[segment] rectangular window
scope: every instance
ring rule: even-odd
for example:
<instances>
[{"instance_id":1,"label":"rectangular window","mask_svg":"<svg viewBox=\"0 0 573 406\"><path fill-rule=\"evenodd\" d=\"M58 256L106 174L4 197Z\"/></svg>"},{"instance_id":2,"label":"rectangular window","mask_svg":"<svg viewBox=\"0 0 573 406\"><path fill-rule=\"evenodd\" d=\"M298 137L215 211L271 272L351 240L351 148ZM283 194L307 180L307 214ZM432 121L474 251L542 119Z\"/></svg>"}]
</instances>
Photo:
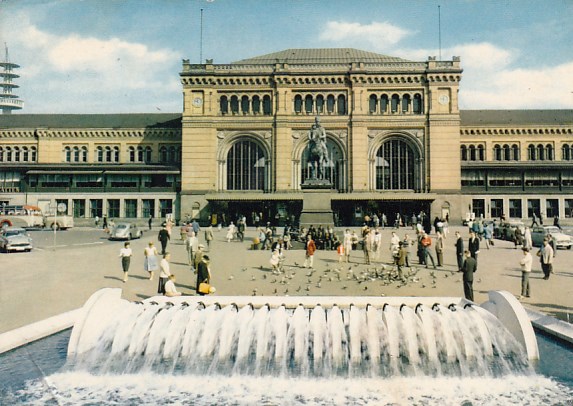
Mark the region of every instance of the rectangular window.
<instances>
[{"instance_id":1,"label":"rectangular window","mask_svg":"<svg viewBox=\"0 0 573 406\"><path fill-rule=\"evenodd\" d=\"M518 187L522 186L522 178L520 172L512 171L504 171L502 172L491 172L488 177L488 182L490 186L495 187Z\"/></svg>"},{"instance_id":2,"label":"rectangular window","mask_svg":"<svg viewBox=\"0 0 573 406\"><path fill-rule=\"evenodd\" d=\"M491 218L500 218L504 214L503 205L503 199L491 199L490 202L490 212Z\"/></svg>"},{"instance_id":3,"label":"rectangular window","mask_svg":"<svg viewBox=\"0 0 573 406\"><path fill-rule=\"evenodd\" d=\"M108 199L107 202L107 214L109 219L120 217L120 200L118 199Z\"/></svg>"},{"instance_id":4,"label":"rectangular window","mask_svg":"<svg viewBox=\"0 0 573 406\"><path fill-rule=\"evenodd\" d=\"M160 217L163 218L167 217L168 214L172 214L173 213L173 209L172 205L173 201L170 199L161 199L159 200L160 208Z\"/></svg>"},{"instance_id":5,"label":"rectangular window","mask_svg":"<svg viewBox=\"0 0 573 406\"><path fill-rule=\"evenodd\" d=\"M73 216L76 218L84 218L86 213L85 212L85 200L83 199L74 199L73 202Z\"/></svg>"},{"instance_id":6,"label":"rectangular window","mask_svg":"<svg viewBox=\"0 0 573 406\"><path fill-rule=\"evenodd\" d=\"M472 199L472 210L476 218L483 217L485 217L485 200L483 199Z\"/></svg>"},{"instance_id":7,"label":"rectangular window","mask_svg":"<svg viewBox=\"0 0 573 406\"><path fill-rule=\"evenodd\" d=\"M522 218L522 200L520 199L509 199L509 217L512 218Z\"/></svg>"},{"instance_id":8,"label":"rectangular window","mask_svg":"<svg viewBox=\"0 0 573 406\"><path fill-rule=\"evenodd\" d=\"M565 212L565 217L568 218L572 218L573 216L573 199L566 199L564 200L565 208L564 206Z\"/></svg>"},{"instance_id":9,"label":"rectangular window","mask_svg":"<svg viewBox=\"0 0 573 406\"><path fill-rule=\"evenodd\" d=\"M533 212L537 216L541 215L540 214L540 200L538 199L529 199L527 200L528 210L528 214L527 212L528 218L534 217L533 216Z\"/></svg>"},{"instance_id":10,"label":"rectangular window","mask_svg":"<svg viewBox=\"0 0 573 406\"><path fill-rule=\"evenodd\" d=\"M559 203L558 199L546 199L546 218L550 219L555 217L559 217Z\"/></svg>"},{"instance_id":11,"label":"rectangular window","mask_svg":"<svg viewBox=\"0 0 573 406\"><path fill-rule=\"evenodd\" d=\"M103 215L103 200L101 199L90 199L90 217L94 218L97 216L101 218Z\"/></svg>"},{"instance_id":12,"label":"rectangular window","mask_svg":"<svg viewBox=\"0 0 573 406\"><path fill-rule=\"evenodd\" d=\"M485 178L484 171L472 170L463 170L461 176L461 187L483 187L485 184Z\"/></svg>"},{"instance_id":13,"label":"rectangular window","mask_svg":"<svg viewBox=\"0 0 573 406\"><path fill-rule=\"evenodd\" d=\"M137 200L135 199L126 199L125 202L125 217L128 218L137 218Z\"/></svg>"},{"instance_id":14,"label":"rectangular window","mask_svg":"<svg viewBox=\"0 0 573 406\"><path fill-rule=\"evenodd\" d=\"M147 218L151 217L149 216L156 217L155 208L155 200L153 199L143 199L142 202L142 217Z\"/></svg>"}]
</instances>

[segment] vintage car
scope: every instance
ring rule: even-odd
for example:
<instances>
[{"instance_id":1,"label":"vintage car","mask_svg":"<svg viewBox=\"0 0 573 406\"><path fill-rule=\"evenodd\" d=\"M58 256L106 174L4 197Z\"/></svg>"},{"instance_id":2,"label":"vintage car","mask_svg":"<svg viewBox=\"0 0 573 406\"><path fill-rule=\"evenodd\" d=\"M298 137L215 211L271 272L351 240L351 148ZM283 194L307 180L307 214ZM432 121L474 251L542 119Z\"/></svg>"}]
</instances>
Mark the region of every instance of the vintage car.
<instances>
[{"instance_id":1,"label":"vintage car","mask_svg":"<svg viewBox=\"0 0 573 406\"><path fill-rule=\"evenodd\" d=\"M519 221L510 221L506 222L500 223L495 236L500 239L508 241L515 241L515 232L516 228L520 229L523 235L525 231L525 226L523 222Z\"/></svg>"},{"instance_id":2,"label":"vintage car","mask_svg":"<svg viewBox=\"0 0 573 406\"><path fill-rule=\"evenodd\" d=\"M137 238L141 238L143 232L136 224L130 223L118 223L111 229L109 237L110 240L129 240Z\"/></svg>"},{"instance_id":3,"label":"vintage car","mask_svg":"<svg viewBox=\"0 0 573 406\"><path fill-rule=\"evenodd\" d=\"M573 246L573 242L572 237L563 233L558 227L554 226L537 226L532 228L531 233L533 246L537 247L541 246L544 239L545 239L549 233L553 239L555 243L555 248L565 248L569 249Z\"/></svg>"},{"instance_id":4,"label":"vintage car","mask_svg":"<svg viewBox=\"0 0 573 406\"><path fill-rule=\"evenodd\" d=\"M33 243L32 239L28 233L24 228L12 227L5 227L0 233L0 251L5 252L19 251L23 251L30 252L33 248Z\"/></svg>"}]
</instances>

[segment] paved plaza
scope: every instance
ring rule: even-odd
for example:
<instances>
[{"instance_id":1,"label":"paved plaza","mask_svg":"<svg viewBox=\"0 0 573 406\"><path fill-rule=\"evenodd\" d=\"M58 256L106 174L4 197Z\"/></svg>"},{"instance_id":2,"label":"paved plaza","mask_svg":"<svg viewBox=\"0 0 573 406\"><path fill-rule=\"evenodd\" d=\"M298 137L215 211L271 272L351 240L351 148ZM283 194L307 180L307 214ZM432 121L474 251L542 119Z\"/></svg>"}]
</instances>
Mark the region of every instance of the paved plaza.
<instances>
[{"instance_id":1,"label":"paved plaza","mask_svg":"<svg viewBox=\"0 0 573 406\"><path fill-rule=\"evenodd\" d=\"M52 233L47 231L31 231L37 248L30 253L0 254L0 333L8 331L82 306L92 293L103 287L122 288L125 300L136 301L157 295L157 274L152 282L143 268L143 249L152 240L157 246L157 228L146 232L142 239L132 241L133 255L129 280L123 284L119 251L124 242L109 242L102 230L89 227L79 227L72 230L58 233L55 241ZM415 247L411 248L410 261L414 269L406 284L384 278L392 266L389 245L391 229L382 230L384 244L381 259L365 266L362 251L352 252L350 264L339 264L336 251L316 251L313 273L302 267L304 260L304 250L286 250L285 275L276 276L271 273L269 261L270 251L249 250L255 232L254 227L247 227L245 242L225 241L226 230L215 231L215 238L208 253L211 258L212 283L217 289L216 295L325 296L463 296L461 274L457 273L454 231L460 231L467 246L468 233L466 227L450 227L450 232L445 242L445 266L436 270L418 266ZM573 250L557 250L554 267L555 272L548 281L543 280L540 265L534 250L534 264L531 279L532 297L522 300L524 306L573 323ZM495 246L488 250L482 244L474 286L475 302L481 303L487 300L487 292L491 290L506 290L515 295L520 294L521 272L518 264L523 253L509 242L495 240ZM194 295L195 277L187 264L187 255L177 227L167 250L172 253L170 270L176 275L178 289L185 294ZM407 233L413 238L413 229L402 228L397 231L401 238ZM336 230L342 236L344 228ZM362 281L367 271L369 277ZM199 233L202 244L204 235ZM378 273L382 278L373 277Z\"/></svg>"}]
</instances>

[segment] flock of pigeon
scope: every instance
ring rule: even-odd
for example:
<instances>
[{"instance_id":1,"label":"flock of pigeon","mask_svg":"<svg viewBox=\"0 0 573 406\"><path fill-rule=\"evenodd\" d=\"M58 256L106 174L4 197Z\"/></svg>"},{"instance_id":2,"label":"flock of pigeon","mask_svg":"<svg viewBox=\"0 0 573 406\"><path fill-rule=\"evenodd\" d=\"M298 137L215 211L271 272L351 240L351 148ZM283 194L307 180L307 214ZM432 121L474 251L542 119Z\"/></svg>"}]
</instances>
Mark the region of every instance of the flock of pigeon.
<instances>
[{"instance_id":1,"label":"flock of pigeon","mask_svg":"<svg viewBox=\"0 0 573 406\"><path fill-rule=\"evenodd\" d=\"M416 286L422 288L437 288L439 273L445 278L452 277L457 273L453 271L439 271L437 276L435 269L420 273L420 268L412 266L402 268L402 276L398 271L397 266L392 264L378 264L374 265L338 263L336 267L326 263L324 267L318 268L305 268L296 262L291 266L282 265L279 270L273 271L263 266L251 269L250 280L253 284L252 295L274 295L278 296L299 295L309 295L342 294L347 290L355 292L358 290L370 295L376 295L372 288L379 287L400 288L410 286ZM248 279L250 275L240 275L242 280ZM458 274L456 282L461 283L461 274ZM243 268L241 273L248 272L249 268ZM236 277L231 274L227 279L232 280ZM384 292L379 294L381 296L385 296Z\"/></svg>"}]
</instances>

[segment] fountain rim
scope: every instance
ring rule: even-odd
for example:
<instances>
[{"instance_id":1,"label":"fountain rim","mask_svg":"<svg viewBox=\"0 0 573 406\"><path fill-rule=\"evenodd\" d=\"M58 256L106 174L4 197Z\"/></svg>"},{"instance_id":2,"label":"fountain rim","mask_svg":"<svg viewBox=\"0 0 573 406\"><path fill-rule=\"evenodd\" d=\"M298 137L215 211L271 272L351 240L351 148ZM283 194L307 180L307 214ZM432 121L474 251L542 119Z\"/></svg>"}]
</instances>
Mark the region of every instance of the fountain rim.
<instances>
[{"instance_id":1,"label":"fountain rim","mask_svg":"<svg viewBox=\"0 0 573 406\"><path fill-rule=\"evenodd\" d=\"M276 307L296 308L300 306L307 308L314 308L319 305L324 308L336 305L340 308L348 308L355 306L366 308L369 304L382 308L386 305L400 307L404 305L415 308L420 304L425 304L432 308L437 305L448 307L454 304L463 308L470 306L480 313L488 312L498 319L523 346L529 360L539 360L537 341L533 327L524 308L518 300L507 291L488 291L489 300L480 306L464 298L456 297L395 297L361 296L357 297L339 296L287 296L283 297L273 296L181 296L177 297L155 296L136 303L153 304L188 305L192 303L201 303L206 306L215 305L221 307L232 305L238 307L250 306L254 308L267 306ZM97 304L102 301L128 302L121 298L122 289L117 288L103 288L94 293L88 300L82 309L82 313L77 319L71 334L68 346L68 356L76 353L84 325L92 313L98 314Z\"/></svg>"}]
</instances>

